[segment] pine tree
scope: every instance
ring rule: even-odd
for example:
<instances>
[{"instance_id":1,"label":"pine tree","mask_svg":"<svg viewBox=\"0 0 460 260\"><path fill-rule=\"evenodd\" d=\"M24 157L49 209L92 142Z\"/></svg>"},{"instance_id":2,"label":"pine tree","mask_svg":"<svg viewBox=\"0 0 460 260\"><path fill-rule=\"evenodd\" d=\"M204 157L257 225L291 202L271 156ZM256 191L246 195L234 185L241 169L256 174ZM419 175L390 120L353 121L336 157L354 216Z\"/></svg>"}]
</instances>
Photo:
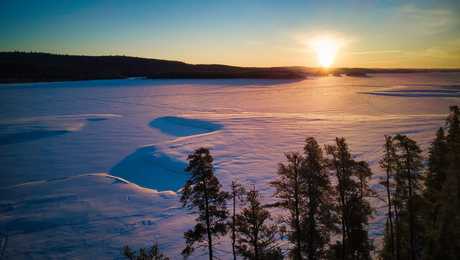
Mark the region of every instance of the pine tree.
<instances>
[{"instance_id":1,"label":"pine tree","mask_svg":"<svg viewBox=\"0 0 460 260\"><path fill-rule=\"evenodd\" d=\"M264 209L259 200L259 194L254 188L247 193L247 204L236 217L237 243L238 253L246 259L255 260L283 259L281 251L277 244L277 239L278 229L276 225L268 223L272 220L269 212L265 209Z\"/></svg>"},{"instance_id":2,"label":"pine tree","mask_svg":"<svg viewBox=\"0 0 460 260\"><path fill-rule=\"evenodd\" d=\"M367 232L368 218L372 212L369 204L364 198L368 190L367 178L370 176L371 172L366 163L353 160L344 138L336 138L336 145L330 145L326 146L326 152L331 157L329 163L332 170L335 174L337 182L336 186L340 219L341 219L341 229L342 241L334 248L340 247L340 252L336 252L336 257L343 259L370 259L370 251L372 248L368 238Z\"/></svg>"},{"instance_id":3,"label":"pine tree","mask_svg":"<svg viewBox=\"0 0 460 260\"><path fill-rule=\"evenodd\" d=\"M186 242L186 247L182 253L185 257L189 255L193 252L196 243L207 242L209 258L211 260L213 259L213 238L226 235L226 220L228 216L228 212L226 206L226 201L229 195L225 192L221 191L221 186L218 180L214 175L213 164L213 159L208 149L204 148L198 148L193 154L189 155L187 159L189 163L186 169L191 175L189 179L186 183L182 191L181 201L183 205L198 214L196 221L198 222L192 230L187 231L184 235Z\"/></svg>"},{"instance_id":4,"label":"pine tree","mask_svg":"<svg viewBox=\"0 0 460 260\"><path fill-rule=\"evenodd\" d=\"M396 259L395 246L394 234L394 230L393 228L393 233L390 233L390 227L389 218L387 217L385 224L384 232L383 237L383 247L379 253L378 258L378 259L385 260L392 260ZM393 251L392 249L391 247L393 247Z\"/></svg>"},{"instance_id":5,"label":"pine tree","mask_svg":"<svg viewBox=\"0 0 460 260\"><path fill-rule=\"evenodd\" d=\"M314 138L307 138L304 148L304 160L301 177L304 189L304 195L306 203L305 207L306 211L302 216L302 221L306 235L305 244L306 258L310 260L325 258L330 239L330 235L336 231L336 220L334 200L333 195L333 191L327 169L327 165L323 155L322 150Z\"/></svg>"},{"instance_id":6,"label":"pine tree","mask_svg":"<svg viewBox=\"0 0 460 260\"><path fill-rule=\"evenodd\" d=\"M337 182L336 188L338 196L337 195L338 201L339 214L341 221L341 251L340 253L341 259L347 259L347 256L349 253L347 241L350 236L348 222L348 199L347 192L350 188L351 184L351 176L352 160L347 147L344 139L336 138L336 145L326 145L326 153L332 157L330 161L331 170L335 171Z\"/></svg>"},{"instance_id":7,"label":"pine tree","mask_svg":"<svg viewBox=\"0 0 460 260\"><path fill-rule=\"evenodd\" d=\"M421 233L416 231L422 228L418 220L420 217L420 207L417 207L421 200L420 193L421 189L422 169L422 162L421 151L416 142L404 135L397 134L394 138L395 141L396 155L398 159L396 174L395 178L397 183L398 203L394 204L399 207L399 216L398 221L406 221L406 219L400 218L407 212L407 219L409 243L409 247L407 253L409 259L414 260L419 258L418 249L421 245L420 239Z\"/></svg>"},{"instance_id":8,"label":"pine tree","mask_svg":"<svg viewBox=\"0 0 460 260\"><path fill-rule=\"evenodd\" d=\"M397 259L396 256L395 237L394 232L393 209L393 203L392 190L394 174L394 171L396 167L396 155L392 136L385 136L385 141L383 158L380 161L380 167L384 169L386 174L384 179L381 183L385 188L387 200L387 220L385 229L384 246L381 257L384 259Z\"/></svg>"},{"instance_id":9,"label":"pine tree","mask_svg":"<svg viewBox=\"0 0 460 260\"><path fill-rule=\"evenodd\" d=\"M133 260L168 260L170 259L160 252L158 244L156 244L156 243L152 245L150 249L140 248L139 250L139 254L134 251L128 246L124 246L123 251L123 255L126 259Z\"/></svg>"},{"instance_id":10,"label":"pine tree","mask_svg":"<svg viewBox=\"0 0 460 260\"><path fill-rule=\"evenodd\" d=\"M303 182L301 175L304 160L302 155L298 153L286 153L287 164L279 163L278 174L278 179L270 184L276 188L274 196L281 200L280 201L279 205L289 211L289 215L286 221L290 227L290 231L288 235L288 239L294 246L290 254L294 259L298 260L302 259L301 253L304 249L303 246L305 239L305 233L302 227L301 219L305 203L305 199L302 193L304 188Z\"/></svg>"},{"instance_id":11,"label":"pine tree","mask_svg":"<svg viewBox=\"0 0 460 260\"><path fill-rule=\"evenodd\" d=\"M242 203L244 199L244 195L246 191L242 185L235 181L232 181L231 186L231 190L232 210L232 219L230 223L229 224L231 230L232 252L234 260L236 260L237 256L236 247L236 208L238 203Z\"/></svg>"},{"instance_id":12,"label":"pine tree","mask_svg":"<svg viewBox=\"0 0 460 260\"><path fill-rule=\"evenodd\" d=\"M350 227L352 234L352 239L350 239L352 256L353 259L371 259L370 253L373 249L372 243L368 236L368 220L372 212L372 208L366 198L374 197L374 193L369 187L368 181L372 175L372 173L367 162L361 161L355 161L353 174L354 178L357 178L358 192L353 192L350 201Z\"/></svg>"}]
</instances>

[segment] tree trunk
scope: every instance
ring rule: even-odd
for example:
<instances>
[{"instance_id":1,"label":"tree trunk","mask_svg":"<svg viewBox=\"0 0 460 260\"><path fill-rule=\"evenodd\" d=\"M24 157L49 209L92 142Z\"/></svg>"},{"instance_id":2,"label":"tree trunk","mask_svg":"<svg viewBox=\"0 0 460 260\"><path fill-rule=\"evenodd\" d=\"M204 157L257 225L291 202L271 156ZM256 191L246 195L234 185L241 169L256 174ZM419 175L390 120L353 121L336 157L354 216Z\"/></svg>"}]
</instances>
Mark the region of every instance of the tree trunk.
<instances>
[{"instance_id":1,"label":"tree trunk","mask_svg":"<svg viewBox=\"0 0 460 260\"><path fill-rule=\"evenodd\" d=\"M342 185L342 175L339 170L343 170L338 167L337 163L337 159L335 155L333 155L334 165L334 166L336 170L337 179L339 192L339 202L341 210L341 224L342 244L341 252L342 256L342 260L346 260L346 239L347 233L345 221L345 197Z\"/></svg>"},{"instance_id":2,"label":"tree trunk","mask_svg":"<svg viewBox=\"0 0 460 260\"><path fill-rule=\"evenodd\" d=\"M408 175L409 183L408 187L409 189L408 208L409 217L410 243L410 258L411 260L415 260L416 258L415 245L415 229L414 231L415 225L413 208L412 193L412 183L410 175L410 171L408 171Z\"/></svg>"},{"instance_id":3,"label":"tree trunk","mask_svg":"<svg viewBox=\"0 0 460 260\"><path fill-rule=\"evenodd\" d=\"M348 214L346 202L345 198L345 194L343 189L342 180L341 181L342 176L340 175L339 174L338 182L340 197L341 205L341 209L342 217L341 215L342 229L342 259L345 260L348 252L347 248L347 244L346 242L349 237L348 231L347 220Z\"/></svg>"},{"instance_id":4,"label":"tree trunk","mask_svg":"<svg viewBox=\"0 0 460 260\"><path fill-rule=\"evenodd\" d=\"M258 235L258 224L256 219L256 227L254 236L254 240L253 244L254 248L254 260L259 260L259 252Z\"/></svg>"},{"instance_id":5,"label":"tree trunk","mask_svg":"<svg viewBox=\"0 0 460 260\"><path fill-rule=\"evenodd\" d=\"M235 247L236 239L235 222L236 217L236 192L237 191L233 190L233 207L232 224L232 247L233 259L236 260L236 251Z\"/></svg>"},{"instance_id":6,"label":"tree trunk","mask_svg":"<svg viewBox=\"0 0 460 260\"><path fill-rule=\"evenodd\" d=\"M342 215L342 260L345 260L346 258L346 240L345 238L346 234L344 221L344 217Z\"/></svg>"},{"instance_id":7,"label":"tree trunk","mask_svg":"<svg viewBox=\"0 0 460 260\"><path fill-rule=\"evenodd\" d=\"M310 239L309 237L308 259L310 260L314 260L315 258L315 249L314 247L315 243L314 234L314 230L316 225L314 217L316 208L316 204L315 206L312 199L312 191L311 182L310 180L309 187L309 213L309 220L310 224L309 233Z\"/></svg>"},{"instance_id":8,"label":"tree trunk","mask_svg":"<svg viewBox=\"0 0 460 260\"><path fill-rule=\"evenodd\" d=\"M391 259L395 259L395 253L394 238L393 221L392 204L390 186L390 172L391 171L387 170L386 182L386 186L388 205L388 216L389 222L390 228L389 226L390 236L390 241Z\"/></svg>"},{"instance_id":9,"label":"tree trunk","mask_svg":"<svg viewBox=\"0 0 460 260\"><path fill-rule=\"evenodd\" d=\"M395 235L396 243L396 248L395 246L396 252L396 259L399 260L401 259L401 253L400 255L401 249L401 234L400 221L399 212L395 205L395 214L396 228L395 232L396 236Z\"/></svg>"},{"instance_id":10,"label":"tree trunk","mask_svg":"<svg viewBox=\"0 0 460 260\"><path fill-rule=\"evenodd\" d=\"M212 260L213 258L213 254L212 239L210 223L209 212L209 197L208 197L206 181L204 179L203 183L205 196L205 212L206 224L206 228L208 239L208 244L209 260Z\"/></svg>"},{"instance_id":11,"label":"tree trunk","mask_svg":"<svg viewBox=\"0 0 460 260\"><path fill-rule=\"evenodd\" d=\"M405 148L407 156L406 161L407 165L406 166L406 172L408 180L408 190L409 194L408 203L409 223L410 241L410 258L411 260L415 260L416 258L415 243L415 225L413 203L413 187L411 172L410 168L411 166L411 158L410 156L408 147L406 146Z\"/></svg>"},{"instance_id":12,"label":"tree trunk","mask_svg":"<svg viewBox=\"0 0 460 260\"><path fill-rule=\"evenodd\" d=\"M297 260L301 260L301 240L300 235L302 234L300 226L300 219L299 200L299 186L298 177L299 179L298 173L296 168L295 171L295 185L294 198L295 216L296 236L296 241L297 247L296 254Z\"/></svg>"}]
</instances>

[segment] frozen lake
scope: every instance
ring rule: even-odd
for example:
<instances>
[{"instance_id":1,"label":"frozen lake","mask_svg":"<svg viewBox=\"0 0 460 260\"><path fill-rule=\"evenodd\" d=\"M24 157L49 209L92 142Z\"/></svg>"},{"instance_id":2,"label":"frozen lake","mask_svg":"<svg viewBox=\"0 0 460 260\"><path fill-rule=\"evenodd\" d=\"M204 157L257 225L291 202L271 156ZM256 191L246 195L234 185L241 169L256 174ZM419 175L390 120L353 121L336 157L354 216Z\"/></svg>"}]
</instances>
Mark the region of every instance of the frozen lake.
<instances>
[{"instance_id":1,"label":"frozen lake","mask_svg":"<svg viewBox=\"0 0 460 260\"><path fill-rule=\"evenodd\" d=\"M460 105L460 73L427 73L423 74L378 74L367 78L335 77L313 78L301 81L263 80L144 80L140 79L5 85L0 86L0 232L8 235L6 257L22 259L54 257L58 258L75 257L84 258L97 256L109 259L119 257L122 245L145 246L156 240L168 255L177 258L184 245L182 233L193 225L194 216L181 209L176 192L185 182L186 176L183 171L187 154L201 146L209 147L214 157L217 175L226 190L234 179L246 184L255 184L269 202L273 190L267 184L275 177L278 163L284 160L284 152L302 150L304 138L313 136L322 144L331 143L337 135L346 138L354 155L370 163L375 173L372 183L377 184L380 172L378 165L385 134L405 133L426 148L434 137L436 129L443 125L449 105ZM380 217L377 213L370 233L381 233ZM228 242L218 246L221 255L229 249ZM203 257L203 252L197 251L194 256Z\"/></svg>"}]
</instances>

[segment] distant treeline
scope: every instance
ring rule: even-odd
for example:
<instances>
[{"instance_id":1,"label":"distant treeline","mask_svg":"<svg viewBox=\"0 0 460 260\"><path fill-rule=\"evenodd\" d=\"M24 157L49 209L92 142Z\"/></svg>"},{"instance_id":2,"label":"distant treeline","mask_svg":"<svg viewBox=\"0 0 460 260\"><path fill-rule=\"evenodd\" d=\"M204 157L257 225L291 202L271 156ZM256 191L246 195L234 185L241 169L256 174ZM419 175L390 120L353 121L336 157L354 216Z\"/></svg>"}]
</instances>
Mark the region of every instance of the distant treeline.
<instances>
[{"instance_id":1,"label":"distant treeline","mask_svg":"<svg viewBox=\"0 0 460 260\"><path fill-rule=\"evenodd\" d=\"M303 152L286 152L286 161L278 165L277 178L270 183L275 190L273 195L276 199L266 206L261 203L261 196L254 186L248 188L234 181L226 192L214 175L213 158L207 148L200 148L188 156L188 166L185 170L191 174L181 192L181 203L196 216L196 225L184 234L185 242L184 257L190 256L197 247L206 247L210 259L232 259L241 258L255 260L279 259L312 260L320 259L365 260L375 258L390 260L444 259L451 260L460 259L460 113L458 106L452 106L444 127L439 128L429 150L427 159L422 157L422 151L414 140L405 135L385 136L380 165L384 173L380 180L380 194L369 186L369 180L373 174L367 162L355 160L344 138L336 138L335 143L321 147L313 137L306 138ZM386 213L384 234L377 235L383 242L383 246L376 251L373 240L369 237L369 220L377 209L370 204L369 199L376 199L385 203L379 210ZM158 245L135 252L125 246L123 253L128 259L169 259L160 253ZM233 251L224 253L215 245L223 243L220 238L228 235ZM282 216L272 217L268 208L281 208Z\"/></svg>"},{"instance_id":2,"label":"distant treeline","mask_svg":"<svg viewBox=\"0 0 460 260\"><path fill-rule=\"evenodd\" d=\"M106 79L117 79L133 77L144 77L154 79L191 79L246 78L269 79L302 79L312 75L332 74L337 76L344 75L361 77L371 73L397 73L439 71L459 71L459 70L379 69L341 68L327 70L303 67L273 67L269 68L243 67L211 64L207 65L195 65L177 61L121 56L97 56L65 55L31 52L0 52L0 83L37 82L83 80Z\"/></svg>"},{"instance_id":3,"label":"distant treeline","mask_svg":"<svg viewBox=\"0 0 460 260\"><path fill-rule=\"evenodd\" d=\"M120 56L93 56L59 55L43 53L5 52L0 52L0 82L28 82L51 81L83 80L98 79L113 79L135 77L160 78L166 79L187 78L252 78L297 79L304 78L307 74L299 68L260 68L240 67L221 65L194 65L176 61Z\"/></svg>"}]
</instances>

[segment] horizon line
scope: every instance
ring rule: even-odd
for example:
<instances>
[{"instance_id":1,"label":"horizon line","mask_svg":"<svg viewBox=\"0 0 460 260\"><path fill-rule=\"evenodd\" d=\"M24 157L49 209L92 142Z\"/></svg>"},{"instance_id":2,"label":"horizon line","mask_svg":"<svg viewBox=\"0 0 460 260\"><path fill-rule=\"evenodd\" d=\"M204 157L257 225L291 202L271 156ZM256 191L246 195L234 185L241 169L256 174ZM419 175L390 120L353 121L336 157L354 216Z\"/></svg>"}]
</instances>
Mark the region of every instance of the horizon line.
<instances>
[{"instance_id":1,"label":"horizon line","mask_svg":"<svg viewBox=\"0 0 460 260\"><path fill-rule=\"evenodd\" d=\"M269 66L254 66L236 65L216 63L193 63L181 60L177 60L165 58L144 57L140 56L121 54L107 54L101 55L73 53L58 53L39 51L35 51L27 50L29 51L19 50L0 50L0 53L12 53L35 54L42 54L60 56L70 56L93 57L121 57L142 59L153 60L159 60L164 61L177 62L182 63L190 65L211 65L224 66L246 68L299 68L324 70L345 69L364 69L387 70L455 70L460 70L460 67L345 67L336 67L332 66L328 68L317 66L318 67L303 65L291 65Z\"/></svg>"}]
</instances>

